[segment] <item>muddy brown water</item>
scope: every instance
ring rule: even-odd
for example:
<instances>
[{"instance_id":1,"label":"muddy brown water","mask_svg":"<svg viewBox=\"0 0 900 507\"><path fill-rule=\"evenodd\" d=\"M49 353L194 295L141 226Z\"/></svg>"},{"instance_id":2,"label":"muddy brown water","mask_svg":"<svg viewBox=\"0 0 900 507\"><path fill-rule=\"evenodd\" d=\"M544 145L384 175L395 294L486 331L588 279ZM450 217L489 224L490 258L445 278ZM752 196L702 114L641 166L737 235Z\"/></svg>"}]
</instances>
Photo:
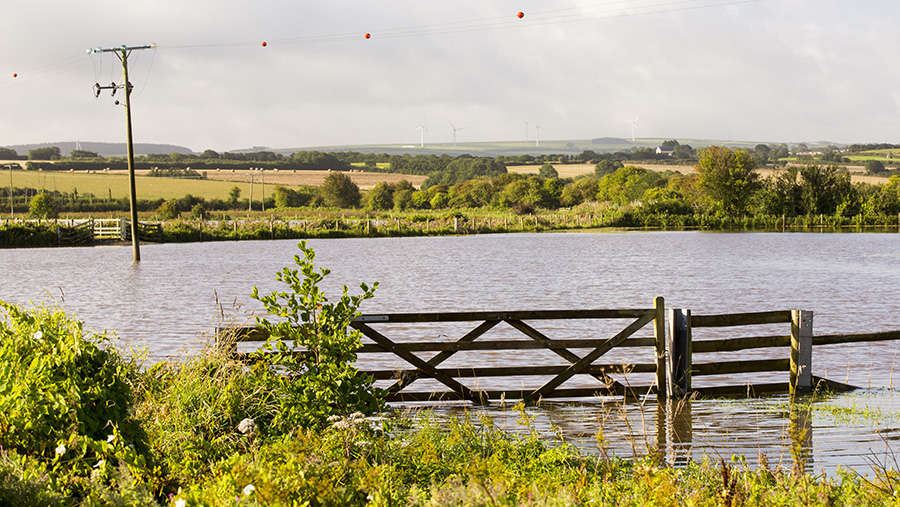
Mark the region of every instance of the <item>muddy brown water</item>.
<instances>
[{"instance_id":1,"label":"muddy brown water","mask_svg":"<svg viewBox=\"0 0 900 507\"><path fill-rule=\"evenodd\" d=\"M333 297L344 283L355 293L359 282L381 282L374 299L364 302L363 313L614 308L650 308L655 296L665 296L667 308L690 308L695 315L794 309L813 310L815 334L875 332L900 329L900 234L632 232L519 234L424 238L314 240L318 263L333 270L324 287ZM806 429L802 446L807 469L832 471L841 465L865 468L888 454L898 436L896 416L899 396L893 389L900 342L821 347L814 350L813 373L870 389L815 402L806 416L793 415L786 400L777 397L758 400L694 400L686 412L658 406L652 398L639 403L608 398L546 403L538 410L535 425L548 434L553 428L587 450L630 455L653 447L677 461L701 456L743 454L754 464L762 455L770 462L789 461L796 428ZM182 356L209 341L212 329L223 322L243 324L261 307L248 296L255 285L264 293L281 288L273 274L290 263L297 250L295 241L240 242L142 245L142 263L132 265L130 247L71 248L0 250L0 300L19 303L55 301L93 329L114 331L123 343L146 347L150 360ZM495 352L459 354L448 365L564 364L553 355ZM539 329L553 338L579 338L613 333L625 326L618 322L552 322ZM463 325L419 327L396 326L379 328L399 340L455 340L468 329ZM475 379L479 387L533 388L547 378ZM610 353L609 362L644 362L652 358L648 351L625 349ZM694 384L783 380L778 373L760 377L730 377L696 380ZM486 409L501 423L514 427L519 414L496 405ZM484 339L523 338L510 328L500 326ZM788 334L783 325L758 329L750 335ZM747 355L710 355L708 360L762 357L763 351ZM379 367L400 367L401 363L380 357L373 364ZM695 340L720 336L715 330L697 330ZM622 380L640 385L653 381L636 374ZM447 404L437 410L455 414L459 406ZM597 430L602 432L607 447L596 447ZM591 385L592 379L575 377L574 384Z\"/></svg>"}]
</instances>

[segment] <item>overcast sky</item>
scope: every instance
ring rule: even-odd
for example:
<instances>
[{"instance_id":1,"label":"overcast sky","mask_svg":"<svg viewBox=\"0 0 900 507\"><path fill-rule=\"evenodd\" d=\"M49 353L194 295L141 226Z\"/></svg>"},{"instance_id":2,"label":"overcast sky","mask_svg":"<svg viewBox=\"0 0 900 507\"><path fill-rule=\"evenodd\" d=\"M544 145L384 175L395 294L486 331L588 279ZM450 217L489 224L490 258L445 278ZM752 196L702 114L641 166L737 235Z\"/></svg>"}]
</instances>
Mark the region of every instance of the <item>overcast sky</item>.
<instances>
[{"instance_id":1,"label":"overcast sky","mask_svg":"<svg viewBox=\"0 0 900 507\"><path fill-rule=\"evenodd\" d=\"M352 144L418 144L423 119L430 132L425 142L449 142L455 124L459 141L524 141L526 120L532 141L540 124L540 139L583 139L599 137L631 137L631 120L638 116L636 136L776 142L900 142L900 3L893 0L633 0L619 1L565 0L460 0L314 1L278 0L158 0L143 3L52 0L14 2L4 8L0 68L0 146L53 141L124 141L124 108L114 106L108 91L94 98L93 83L121 83L121 65L113 54L88 56L86 48L156 43L159 49L133 52L130 58L135 142L180 144L199 152L208 148L221 151L259 146L290 148Z\"/></svg>"}]
</instances>

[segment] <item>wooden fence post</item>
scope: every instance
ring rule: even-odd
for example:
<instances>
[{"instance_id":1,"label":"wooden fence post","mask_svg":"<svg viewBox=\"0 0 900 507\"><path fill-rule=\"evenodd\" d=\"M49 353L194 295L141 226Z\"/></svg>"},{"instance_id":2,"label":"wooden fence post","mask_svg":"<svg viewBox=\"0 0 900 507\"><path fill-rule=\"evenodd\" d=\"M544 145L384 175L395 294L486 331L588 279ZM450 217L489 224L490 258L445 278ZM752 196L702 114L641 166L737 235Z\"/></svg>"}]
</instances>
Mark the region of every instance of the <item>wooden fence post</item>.
<instances>
[{"instance_id":1,"label":"wooden fence post","mask_svg":"<svg viewBox=\"0 0 900 507\"><path fill-rule=\"evenodd\" d=\"M812 358L813 316L813 311L792 310L790 373L790 395L809 393L812 388L811 362Z\"/></svg>"},{"instance_id":2,"label":"wooden fence post","mask_svg":"<svg viewBox=\"0 0 900 507\"><path fill-rule=\"evenodd\" d=\"M669 309L668 366L667 394L671 396L680 397L690 392L691 385L692 346L691 321L691 311L687 309Z\"/></svg>"},{"instance_id":3,"label":"wooden fence post","mask_svg":"<svg viewBox=\"0 0 900 507\"><path fill-rule=\"evenodd\" d=\"M666 342L665 305L663 297L659 296L654 299L655 318L654 319L654 333L656 353L656 374L657 394L658 400L665 400L667 396L666 354Z\"/></svg>"}]
</instances>

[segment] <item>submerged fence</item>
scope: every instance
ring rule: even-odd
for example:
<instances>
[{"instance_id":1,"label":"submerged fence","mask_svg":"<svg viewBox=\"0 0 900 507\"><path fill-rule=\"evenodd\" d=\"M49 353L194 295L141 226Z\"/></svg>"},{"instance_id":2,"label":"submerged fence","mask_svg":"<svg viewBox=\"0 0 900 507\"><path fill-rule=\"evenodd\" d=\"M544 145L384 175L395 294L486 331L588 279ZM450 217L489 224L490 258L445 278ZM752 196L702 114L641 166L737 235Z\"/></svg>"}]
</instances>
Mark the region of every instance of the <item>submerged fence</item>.
<instances>
[{"instance_id":1,"label":"submerged fence","mask_svg":"<svg viewBox=\"0 0 900 507\"><path fill-rule=\"evenodd\" d=\"M377 380L390 380L388 402L467 400L480 405L496 399L518 399L530 403L544 399L620 395L640 395L655 394L661 399L697 394L702 396L753 395L776 393L804 394L819 388L846 390L855 387L817 377L813 374L812 351L814 345L892 340L900 340L900 331L866 334L813 336L813 312L795 310L713 315L691 315L691 310L673 309L666 315L664 298L656 297L652 308L491 312L415 313L363 315L352 320L350 325L372 341L362 345L356 352L361 355L386 354L403 361L404 368L359 368ZM624 319L629 323L608 337L552 339L539 328L549 321L602 320ZM440 367L457 353L475 351L507 352L509 358L526 359L526 366L489 366L470 364ZM408 339L417 324L429 323L475 324L454 341L427 341ZM239 357L247 354L238 352L237 343L266 341L268 334L256 328L223 328L218 330L219 341ZM536 387L513 389L506 387L481 389L481 382L498 377L551 377ZM599 359L614 349L642 349L653 356L654 361L597 363ZM758 349L769 351L766 358L731 360L702 360L711 353L750 351ZM693 330L702 328L741 329L741 335L713 339L693 340ZM486 333L503 322L527 339L483 339ZM733 382L733 375L752 375L762 373L784 375L780 382ZM566 361L567 365L540 364L528 361L534 351L547 351ZM746 328L783 324L784 334L744 336ZM409 387L416 379L433 379L444 389L412 392ZM566 383L577 375L594 377L595 385L588 387L566 387ZM694 387L693 377L726 376L719 385ZM614 378L634 373L649 375L653 382L637 384ZM382 332L376 328L384 324L400 325L399 330ZM652 329L652 336L635 336L644 328ZM393 332L405 335L400 338L387 336Z\"/></svg>"}]
</instances>

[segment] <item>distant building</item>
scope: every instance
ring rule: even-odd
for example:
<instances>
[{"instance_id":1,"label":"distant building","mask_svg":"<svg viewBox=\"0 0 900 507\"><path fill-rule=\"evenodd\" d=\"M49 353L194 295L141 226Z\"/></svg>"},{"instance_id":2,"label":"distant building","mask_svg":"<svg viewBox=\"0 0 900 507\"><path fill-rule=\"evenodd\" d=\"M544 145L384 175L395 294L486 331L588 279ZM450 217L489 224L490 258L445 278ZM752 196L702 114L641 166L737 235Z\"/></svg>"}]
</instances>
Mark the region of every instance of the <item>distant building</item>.
<instances>
[{"instance_id":1,"label":"distant building","mask_svg":"<svg viewBox=\"0 0 900 507\"><path fill-rule=\"evenodd\" d=\"M656 149L656 154L660 154L668 156L674 156L675 152L675 147L673 146L658 146Z\"/></svg>"}]
</instances>

